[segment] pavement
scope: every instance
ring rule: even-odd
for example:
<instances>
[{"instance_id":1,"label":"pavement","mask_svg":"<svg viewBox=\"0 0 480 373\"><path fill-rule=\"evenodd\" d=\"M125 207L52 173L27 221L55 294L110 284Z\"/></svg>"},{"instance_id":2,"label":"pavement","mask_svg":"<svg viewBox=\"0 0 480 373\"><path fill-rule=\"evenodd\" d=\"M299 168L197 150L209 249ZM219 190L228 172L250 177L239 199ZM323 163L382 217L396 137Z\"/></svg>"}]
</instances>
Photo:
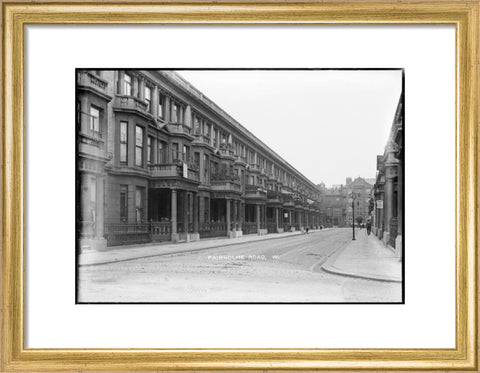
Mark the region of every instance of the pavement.
<instances>
[{"instance_id":1,"label":"pavement","mask_svg":"<svg viewBox=\"0 0 480 373\"><path fill-rule=\"evenodd\" d=\"M348 276L373 280L392 282L402 282L402 263L392 250L384 245L374 234L367 235L366 230L362 230L356 230L356 240L349 243L331 255L321 268L326 271L331 273Z\"/></svg>"},{"instance_id":2,"label":"pavement","mask_svg":"<svg viewBox=\"0 0 480 373\"><path fill-rule=\"evenodd\" d=\"M220 238L206 239L194 242L182 243L172 244L174 243L163 243L110 247L105 251L85 250L78 257L78 264L80 267L85 266L100 265L158 256L186 252L196 251L214 248L268 240L286 238L304 234L300 231L295 232L275 233L271 233L267 235L247 235L235 238ZM323 231L328 230L328 228L321 230L310 230L308 234L312 234Z\"/></svg>"}]
</instances>

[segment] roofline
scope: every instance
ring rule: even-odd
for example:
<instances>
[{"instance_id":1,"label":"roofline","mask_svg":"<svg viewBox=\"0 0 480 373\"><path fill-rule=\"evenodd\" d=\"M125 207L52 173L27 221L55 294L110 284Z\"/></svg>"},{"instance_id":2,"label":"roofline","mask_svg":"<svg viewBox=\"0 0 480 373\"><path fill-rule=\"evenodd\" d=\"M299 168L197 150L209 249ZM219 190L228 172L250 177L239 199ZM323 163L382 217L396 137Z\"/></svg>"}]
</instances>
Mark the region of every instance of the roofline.
<instances>
[{"instance_id":1,"label":"roofline","mask_svg":"<svg viewBox=\"0 0 480 373\"><path fill-rule=\"evenodd\" d=\"M307 183L312 189L317 190L315 183L309 179L283 158L268 146L245 127L220 107L212 100L174 70L154 70L162 76L170 80L171 83L177 83L176 86L188 94L202 103L219 116L228 124L232 126L254 142L256 146L260 147L262 151L273 158L287 168L303 181Z\"/></svg>"}]
</instances>

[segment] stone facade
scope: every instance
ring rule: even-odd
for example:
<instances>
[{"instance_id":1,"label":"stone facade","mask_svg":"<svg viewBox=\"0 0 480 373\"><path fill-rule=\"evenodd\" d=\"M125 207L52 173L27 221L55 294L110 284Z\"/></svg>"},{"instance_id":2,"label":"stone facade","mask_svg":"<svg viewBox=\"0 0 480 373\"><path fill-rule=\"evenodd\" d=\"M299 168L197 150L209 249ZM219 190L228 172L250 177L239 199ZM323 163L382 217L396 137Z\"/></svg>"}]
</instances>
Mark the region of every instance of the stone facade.
<instances>
[{"instance_id":1,"label":"stone facade","mask_svg":"<svg viewBox=\"0 0 480 373\"><path fill-rule=\"evenodd\" d=\"M343 185L335 186L328 188L322 187L320 184L319 189L321 190L320 201L321 223L324 227L347 227L346 214L346 208L347 210L346 201L347 198L346 193L346 189Z\"/></svg>"},{"instance_id":2,"label":"stone facade","mask_svg":"<svg viewBox=\"0 0 480 373\"><path fill-rule=\"evenodd\" d=\"M402 255L403 217L403 202L404 204L403 191L404 184L403 175L404 156L403 141L403 123L404 119L403 102L403 93L399 100L388 140L385 149L384 154L377 156L377 176L374 190L375 204L373 232L387 245L393 248L400 258Z\"/></svg>"},{"instance_id":3,"label":"stone facade","mask_svg":"<svg viewBox=\"0 0 480 373\"><path fill-rule=\"evenodd\" d=\"M244 234L262 234L318 227L320 222L319 192L315 185L183 78L172 71L150 70L77 70L78 212L77 221L80 249L104 249L108 246L165 241L188 241L217 236L238 237Z\"/></svg>"}]
</instances>

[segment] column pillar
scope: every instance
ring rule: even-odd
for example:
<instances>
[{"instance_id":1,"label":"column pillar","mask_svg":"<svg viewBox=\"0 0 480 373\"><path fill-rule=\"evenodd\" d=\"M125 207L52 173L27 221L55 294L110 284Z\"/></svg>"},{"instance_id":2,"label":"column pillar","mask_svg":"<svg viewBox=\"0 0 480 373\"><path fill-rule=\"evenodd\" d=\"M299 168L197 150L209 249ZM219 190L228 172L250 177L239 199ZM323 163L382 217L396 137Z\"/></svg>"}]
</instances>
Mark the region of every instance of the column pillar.
<instances>
[{"instance_id":1,"label":"column pillar","mask_svg":"<svg viewBox=\"0 0 480 373\"><path fill-rule=\"evenodd\" d=\"M231 225L230 207L230 199L226 199L226 213L227 231L227 236L230 237Z\"/></svg>"},{"instance_id":2,"label":"column pillar","mask_svg":"<svg viewBox=\"0 0 480 373\"><path fill-rule=\"evenodd\" d=\"M389 232L390 230L390 221L392 217L393 205L392 207L393 201L393 179L388 177L387 178L385 185L385 199L384 204L385 202L384 210L385 208L384 225L384 232Z\"/></svg>"},{"instance_id":3,"label":"column pillar","mask_svg":"<svg viewBox=\"0 0 480 373\"><path fill-rule=\"evenodd\" d=\"M209 145L213 147L214 143L213 138L214 130L213 125L209 125Z\"/></svg>"},{"instance_id":4,"label":"column pillar","mask_svg":"<svg viewBox=\"0 0 480 373\"><path fill-rule=\"evenodd\" d=\"M240 214L239 229L242 230L242 226L244 222L245 216L245 204L244 202L240 202Z\"/></svg>"},{"instance_id":5,"label":"column pillar","mask_svg":"<svg viewBox=\"0 0 480 373\"><path fill-rule=\"evenodd\" d=\"M155 120L158 116L158 98L159 100L158 93L158 87L155 85L151 92L152 95L151 100L151 106L152 104L151 112Z\"/></svg>"},{"instance_id":6,"label":"column pillar","mask_svg":"<svg viewBox=\"0 0 480 373\"><path fill-rule=\"evenodd\" d=\"M90 108L87 101L86 97L84 96L81 101L80 106L81 113L80 114L80 122L81 130L82 130L88 133L88 131L90 128L90 118L88 115L84 115L90 113Z\"/></svg>"},{"instance_id":7,"label":"column pillar","mask_svg":"<svg viewBox=\"0 0 480 373\"><path fill-rule=\"evenodd\" d=\"M142 78L140 81L139 79L139 91L138 98L142 101L146 100L145 99L145 82Z\"/></svg>"},{"instance_id":8,"label":"column pillar","mask_svg":"<svg viewBox=\"0 0 480 373\"><path fill-rule=\"evenodd\" d=\"M397 236L395 244L395 247L400 259L403 255L402 251L403 227L403 174L402 163L400 163L397 168L397 173L398 177L397 182L398 187L397 196Z\"/></svg>"},{"instance_id":9,"label":"column pillar","mask_svg":"<svg viewBox=\"0 0 480 373\"><path fill-rule=\"evenodd\" d=\"M258 204L255 205L256 211L256 218L257 234L260 234L260 228L261 230L260 223L260 205Z\"/></svg>"},{"instance_id":10,"label":"column pillar","mask_svg":"<svg viewBox=\"0 0 480 373\"><path fill-rule=\"evenodd\" d=\"M238 228L238 201L234 201L234 225L236 231Z\"/></svg>"},{"instance_id":11,"label":"column pillar","mask_svg":"<svg viewBox=\"0 0 480 373\"><path fill-rule=\"evenodd\" d=\"M134 76L131 88L132 96L137 97L138 97L139 87L139 82L138 78Z\"/></svg>"},{"instance_id":12,"label":"column pillar","mask_svg":"<svg viewBox=\"0 0 480 373\"><path fill-rule=\"evenodd\" d=\"M170 97L166 96L165 97L164 106L165 104L164 113L164 118L167 123L170 122L170 108L171 110L170 103Z\"/></svg>"},{"instance_id":13,"label":"column pillar","mask_svg":"<svg viewBox=\"0 0 480 373\"><path fill-rule=\"evenodd\" d=\"M195 234L198 234L199 228L199 211L198 204L199 206L198 199L199 198L197 193L193 193L193 229Z\"/></svg>"},{"instance_id":14,"label":"column pillar","mask_svg":"<svg viewBox=\"0 0 480 373\"><path fill-rule=\"evenodd\" d=\"M208 212L207 218L207 222L210 223L211 221L211 207L212 209L211 202L211 197L208 197L207 202L207 206L208 204L207 208L208 208L207 212Z\"/></svg>"},{"instance_id":15,"label":"column pillar","mask_svg":"<svg viewBox=\"0 0 480 373\"><path fill-rule=\"evenodd\" d=\"M104 239L104 178L100 176L96 177L95 196L96 200L95 211L95 235L97 239Z\"/></svg>"},{"instance_id":16,"label":"column pillar","mask_svg":"<svg viewBox=\"0 0 480 373\"><path fill-rule=\"evenodd\" d=\"M177 227L177 190L172 188L171 193L171 227L172 241L174 242L178 242L179 236L178 238Z\"/></svg>"},{"instance_id":17,"label":"column pillar","mask_svg":"<svg viewBox=\"0 0 480 373\"><path fill-rule=\"evenodd\" d=\"M279 208L277 207L275 207L275 214L276 230L278 234L279 228Z\"/></svg>"},{"instance_id":18,"label":"column pillar","mask_svg":"<svg viewBox=\"0 0 480 373\"><path fill-rule=\"evenodd\" d=\"M199 223L203 223L205 220L205 198L203 197L198 197L199 199Z\"/></svg>"},{"instance_id":19,"label":"column pillar","mask_svg":"<svg viewBox=\"0 0 480 373\"><path fill-rule=\"evenodd\" d=\"M116 92L122 95L126 94L125 93L123 90L124 82L124 73L123 71L119 71L117 72L118 78L118 85L116 88Z\"/></svg>"},{"instance_id":20,"label":"column pillar","mask_svg":"<svg viewBox=\"0 0 480 373\"><path fill-rule=\"evenodd\" d=\"M189 105L187 105L185 111L184 115L185 115L183 123L187 126L190 127L192 126L191 108L191 106Z\"/></svg>"},{"instance_id":21,"label":"column pillar","mask_svg":"<svg viewBox=\"0 0 480 373\"><path fill-rule=\"evenodd\" d=\"M184 191L183 194L183 218L184 228L184 232L188 234L189 213L188 208L188 192Z\"/></svg>"}]
</instances>

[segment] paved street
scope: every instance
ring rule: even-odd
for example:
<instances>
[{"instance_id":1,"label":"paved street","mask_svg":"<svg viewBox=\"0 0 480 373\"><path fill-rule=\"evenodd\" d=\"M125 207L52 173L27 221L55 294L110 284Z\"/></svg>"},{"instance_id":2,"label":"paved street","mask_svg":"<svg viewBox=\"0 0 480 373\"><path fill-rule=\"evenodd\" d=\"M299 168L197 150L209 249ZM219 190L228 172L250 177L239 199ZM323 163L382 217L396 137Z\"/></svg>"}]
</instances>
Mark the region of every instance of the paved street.
<instances>
[{"instance_id":1,"label":"paved street","mask_svg":"<svg viewBox=\"0 0 480 373\"><path fill-rule=\"evenodd\" d=\"M79 302L397 302L401 301L401 282L388 282L340 275L322 270L321 266L351 242L351 229L331 229L312 233L256 242L247 242L235 245L142 258L114 263L79 267L78 298ZM365 230L357 230L358 240L366 239Z\"/></svg>"}]
</instances>

